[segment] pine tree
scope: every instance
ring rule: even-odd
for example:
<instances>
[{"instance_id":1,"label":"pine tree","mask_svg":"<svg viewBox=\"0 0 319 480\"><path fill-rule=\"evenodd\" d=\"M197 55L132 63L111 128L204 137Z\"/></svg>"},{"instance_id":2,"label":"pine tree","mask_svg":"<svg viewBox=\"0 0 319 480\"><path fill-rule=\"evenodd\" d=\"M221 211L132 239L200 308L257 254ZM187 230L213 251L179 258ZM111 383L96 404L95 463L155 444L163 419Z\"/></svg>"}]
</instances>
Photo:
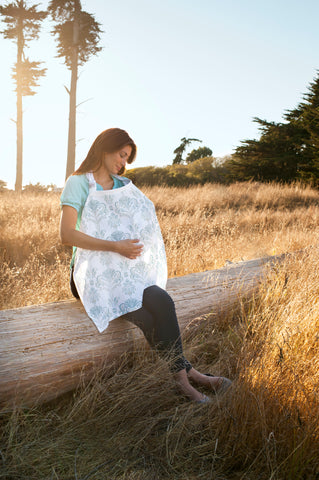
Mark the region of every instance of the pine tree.
<instances>
[{"instance_id":1,"label":"pine tree","mask_svg":"<svg viewBox=\"0 0 319 480\"><path fill-rule=\"evenodd\" d=\"M271 181L271 180L288 182L296 180L301 180L316 184L319 180L319 75L310 85L308 93L303 96L303 101L299 103L297 107L291 110L287 110L283 116L285 121L281 123L268 122L257 117L253 119L259 126L261 133L259 140L243 140L241 146L237 147L231 161L227 163L230 173L231 180L246 180L251 179Z\"/></svg>"},{"instance_id":2,"label":"pine tree","mask_svg":"<svg viewBox=\"0 0 319 480\"><path fill-rule=\"evenodd\" d=\"M308 92L303 97L303 101L294 109L287 112L284 117L291 124L296 125L305 132L300 143L300 153L303 159L302 174L302 178L306 180L310 180L314 183L318 183L319 175L319 72L314 80L314 81L310 83Z\"/></svg>"},{"instance_id":3,"label":"pine tree","mask_svg":"<svg viewBox=\"0 0 319 480\"><path fill-rule=\"evenodd\" d=\"M78 67L86 63L90 57L97 54L102 48L98 46L101 30L99 24L92 15L82 10L81 4L81 0L51 0L48 9L53 20L57 23L52 32L57 37L58 51L57 57L64 58L64 62L71 73L71 78L70 89L66 89L69 95L69 114L68 147L66 174L66 178L74 172L75 168L76 121L76 97L78 74Z\"/></svg>"},{"instance_id":4,"label":"pine tree","mask_svg":"<svg viewBox=\"0 0 319 480\"><path fill-rule=\"evenodd\" d=\"M22 191L23 142L23 96L31 96L35 94L34 87L38 86L38 80L41 76L45 75L46 69L39 68L42 62L30 61L25 54L25 49L28 45L28 42L39 38L39 33L42 20L46 17L47 13L42 11L37 10L37 5L28 6L26 0L17 0L5 6L0 6L0 14L3 17L2 21L6 24L6 29L2 31L4 38L15 41L17 45L17 60L13 68L13 78L17 87L15 89L17 97L17 117L16 121L17 135L16 183L15 184L15 191Z\"/></svg>"}]
</instances>

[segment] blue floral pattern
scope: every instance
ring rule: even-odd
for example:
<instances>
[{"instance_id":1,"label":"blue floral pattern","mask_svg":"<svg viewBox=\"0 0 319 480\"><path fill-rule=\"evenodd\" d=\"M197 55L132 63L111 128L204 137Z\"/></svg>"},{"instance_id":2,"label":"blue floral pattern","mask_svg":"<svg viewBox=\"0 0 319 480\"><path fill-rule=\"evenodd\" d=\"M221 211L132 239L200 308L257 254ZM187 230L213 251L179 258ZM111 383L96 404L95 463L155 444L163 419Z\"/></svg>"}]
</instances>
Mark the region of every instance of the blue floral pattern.
<instances>
[{"instance_id":1,"label":"blue floral pattern","mask_svg":"<svg viewBox=\"0 0 319 480\"><path fill-rule=\"evenodd\" d=\"M110 321L126 313L139 309L142 305L142 300L144 289L155 284L162 288L166 288L167 274L165 248L153 203L136 187L128 179L124 187L112 190L96 191L96 186L92 175L88 174L90 185L89 195L83 210L80 230L85 233L94 237L114 241L125 239L139 239L144 246L142 255L133 261L113 252L94 251L77 248L74 270L74 278L79 295L86 311L100 332L106 329Z\"/></svg>"}]
</instances>

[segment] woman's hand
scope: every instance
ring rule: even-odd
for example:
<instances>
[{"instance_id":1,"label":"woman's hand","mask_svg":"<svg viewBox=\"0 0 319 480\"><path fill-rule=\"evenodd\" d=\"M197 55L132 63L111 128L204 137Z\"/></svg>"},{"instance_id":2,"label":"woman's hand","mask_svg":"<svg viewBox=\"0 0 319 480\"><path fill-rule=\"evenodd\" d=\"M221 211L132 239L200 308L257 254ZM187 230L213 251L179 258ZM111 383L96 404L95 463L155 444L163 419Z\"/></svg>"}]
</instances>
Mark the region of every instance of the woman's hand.
<instances>
[{"instance_id":1,"label":"woman's hand","mask_svg":"<svg viewBox=\"0 0 319 480\"><path fill-rule=\"evenodd\" d=\"M115 242L115 251L120 254L130 259L135 259L139 256L140 256L142 252L143 246L139 241L138 239L131 240L129 239L125 239L127 240L122 240Z\"/></svg>"},{"instance_id":2,"label":"woman's hand","mask_svg":"<svg viewBox=\"0 0 319 480\"><path fill-rule=\"evenodd\" d=\"M96 238L76 230L77 212L72 206L63 206L60 225L60 235L62 244L69 245L91 250L116 252L130 259L135 259L142 254L143 245L138 239L127 239L119 241L110 241Z\"/></svg>"}]
</instances>

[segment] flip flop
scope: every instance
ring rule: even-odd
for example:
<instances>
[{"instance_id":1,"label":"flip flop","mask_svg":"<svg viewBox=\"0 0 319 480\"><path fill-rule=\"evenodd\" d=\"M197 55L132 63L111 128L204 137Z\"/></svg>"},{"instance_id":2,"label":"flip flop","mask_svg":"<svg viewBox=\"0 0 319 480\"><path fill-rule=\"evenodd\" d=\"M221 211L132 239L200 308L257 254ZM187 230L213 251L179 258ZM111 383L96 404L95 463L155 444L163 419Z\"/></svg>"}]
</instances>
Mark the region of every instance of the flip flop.
<instances>
[{"instance_id":1,"label":"flip flop","mask_svg":"<svg viewBox=\"0 0 319 480\"><path fill-rule=\"evenodd\" d=\"M216 387L212 387L213 391L213 393L218 394L222 394L226 392L230 386L231 386L232 382L231 380L225 377L219 377L218 376L219 380ZM216 376L209 373L206 373L203 375L211 377L216 377Z\"/></svg>"}]
</instances>

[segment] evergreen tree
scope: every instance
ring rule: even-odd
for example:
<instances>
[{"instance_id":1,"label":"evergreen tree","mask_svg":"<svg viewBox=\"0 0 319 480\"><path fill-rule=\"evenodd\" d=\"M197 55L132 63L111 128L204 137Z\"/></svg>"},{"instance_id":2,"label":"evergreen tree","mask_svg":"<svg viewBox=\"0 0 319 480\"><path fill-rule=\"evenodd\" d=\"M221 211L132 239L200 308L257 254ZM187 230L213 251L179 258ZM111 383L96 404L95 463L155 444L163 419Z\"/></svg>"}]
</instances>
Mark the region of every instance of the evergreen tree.
<instances>
[{"instance_id":1,"label":"evergreen tree","mask_svg":"<svg viewBox=\"0 0 319 480\"><path fill-rule=\"evenodd\" d=\"M15 41L17 45L17 60L13 68L13 78L16 84L17 106L17 117L16 121L17 137L16 179L15 190L20 192L22 188L23 145L23 96L31 96L35 94L34 87L38 86L38 79L45 74L46 69L39 68L42 62L30 61L25 54L25 50L30 40L38 39L42 20L46 17L47 13L42 11L37 10L37 5L28 6L26 0L17 0L5 6L0 6L0 12L6 25L6 29L2 31L4 38Z\"/></svg>"},{"instance_id":2,"label":"evergreen tree","mask_svg":"<svg viewBox=\"0 0 319 480\"><path fill-rule=\"evenodd\" d=\"M66 174L66 178L74 172L75 168L76 121L76 95L78 75L78 67L86 63L90 57L97 54L101 49L98 45L101 31L99 23L95 20L94 16L82 10L81 4L81 0L51 0L48 9L52 18L56 23L52 33L57 36L58 52L57 57L64 58L64 62L71 73L70 89L66 89L69 95L69 113L68 146Z\"/></svg>"},{"instance_id":3,"label":"evergreen tree","mask_svg":"<svg viewBox=\"0 0 319 480\"><path fill-rule=\"evenodd\" d=\"M174 152L176 155L174 159L173 160L173 164L182 164L184 161L182 157L184 152L186 148L190 143L196 141L196 142L200 142L202 141L197 139L191 138L188 139L184 137L180 140L182 142L181 143L174 151Z\"/></svg>"},{"instance_id":4,"label":"evergreen tree","mask_svg":"<svg viewBox=\"0 0 319 480\"><path fill-rule=\"evenodd\" d=\"M268 122L255 117L254 121L260 124L259 129L262 133L259 140L245 140L242 146L238 147L234 156L230 163L231 171L234 180L247 180L251 179L269 181L292 181L299 177L300 170L304 161L300 147L306 132L296 124Z\"/></svg>"},{"instance_id":5,"label":"evergreen tree","mask_svg":"<svg viewBox=\"0 0 319 480\"><path fill-rule=\"evenodd\" d=\"M258 123L261 135L259 140L246 140L242 142L242 146L237 147L234 155L227 165L232 180L246 180L250 179L286 181L301 180L315 183L319 182L319 76L310 85L308 93L304 95L303 100L295 109L289 110L284 115L285 123L268 122L257 117L253 120Z\"/></svg>"},{"instance_id":6,"label":"evergreen tree","mask_svg":"<svg viewBox=\"0 0 319 480\"><path fill-rule=\"evenodd\" d=\"M203 158L212 156L212 151L209 147L203 146L205 147L200 147L197 149L193 149L192 152L189 153L186 158L186 163L188 164L193 162L196 160Z\"/></svg>"},{"instance_id":7,"label":"evergreen tree","mask_svg":"<svg viewBox=\"0 0 319 480\"><path fill-rule=\"evenodd\" d=\"M309 92L302 97L304 101L299 104L296 109L290 110L284 115L285 119L291 124L298 126L304 133L300 145L300 153L302 160L302 166L300 176L304 179L317 183L319 179L319 73L316 78L309 86Z\"/></svg>"}]
</instances>

